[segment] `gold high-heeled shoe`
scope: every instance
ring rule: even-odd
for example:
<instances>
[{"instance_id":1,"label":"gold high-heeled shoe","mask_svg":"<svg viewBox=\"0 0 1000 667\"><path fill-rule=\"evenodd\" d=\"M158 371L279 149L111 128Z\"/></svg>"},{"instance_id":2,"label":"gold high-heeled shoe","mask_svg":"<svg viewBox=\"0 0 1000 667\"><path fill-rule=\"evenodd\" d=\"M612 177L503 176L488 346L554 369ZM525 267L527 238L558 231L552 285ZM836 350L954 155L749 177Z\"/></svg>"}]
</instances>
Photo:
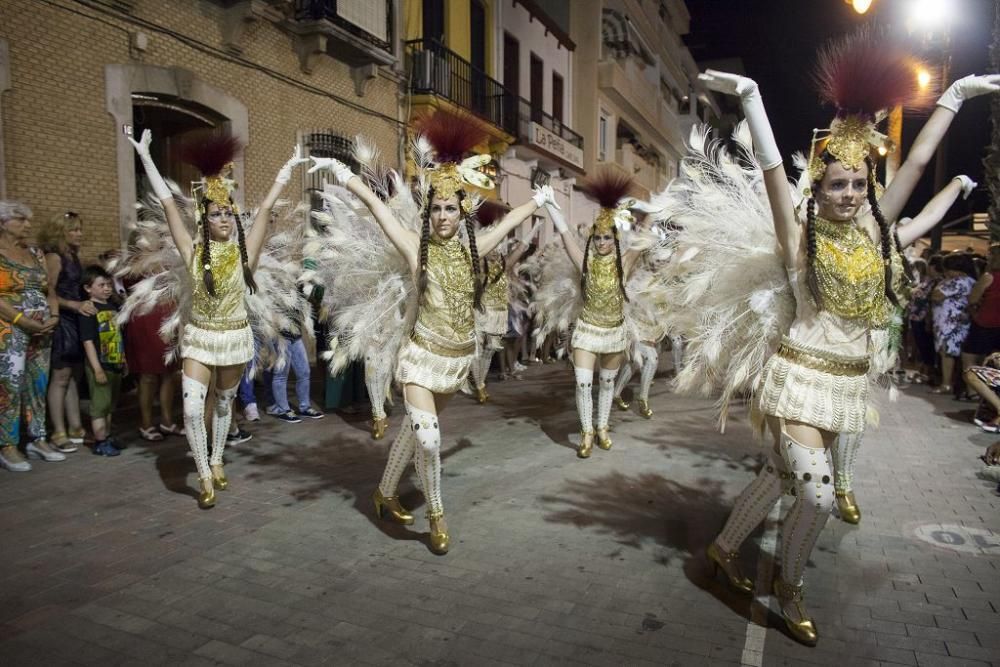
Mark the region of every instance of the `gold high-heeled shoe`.
<instances>
[{"instance_id":1,"label":"gold high-heeled shoe","mask_svg":"<svg viewBox=\"0 0 1000 667\"><path fill-rule=\"evenodd\" d=\"M577 454L578 458L585 459L590 457L592 452L594 435L594 431L581 431L581 440L577 450Z\"/></svg>"},{"instance_id":2,"label":"gold high-heeled shoe","mask_svg":"<svg viewBox=\"0 0 1000 667\"><path fill-rule=\"evenodd\" d=\"M402 525L412 525L414 522L414 518L401 504L397 496L385 497L377 486L372 496L377 517L381 519L387 519Z\"/></svg>"},{"instance_id":3,"label":"gold high-heeled shoe","mask_svg":"<svg viewBox=\"0 0 1000 667\"><path fill-rule=\"evenodd\" d=\"M211 465L212 477L212 481L214 489L221 490L226 490L228 487L228 481L224 473L223 466L221 465Z\"/></svg>"},{"instance_id":4,"label":"gold high-heeled shoe","mask_svg":"<svg viewBox=\"0 0 1000 667\"><path fill-rule=\"evenodd\" d=\"M647 419L651 418L653 414L652 410L649 408L648 401L640 399L638 401L638 408L639 414L643 417Z\"/></svg>"},{"instance_id":5,"label":"gold high-heeled shoe","mask_svg":"<svg viewBox=\"0 0 1000 667\"><path fill-rule=\"evenodd\" d=\"M847 523L856 525L860 522L861 516L860 508L857 504L852 491L842 492L835 492L836 503L841 519Z\"/></svg>"},{"instance_id":6,"label":"gold high-heeled shoe","mask_svg":"<svg viewBox=\"0 0 1000 667\"><path fill-rule=\"evenodd\" d=\"M479 404L485 404L489 398L489 394L487 393L485 385L483 385L476 388L476 394L477 400Z\"/></svg>"},{"instance_id":7,"label":"gold high-heeled shoe","mask_svg":"<svg viewBox=\"0 0 1000 667\"><path fill-rule=\"evenodd\" d=\"M598 447L604 450L610 450L613 444L609 434L609 428L606 427L596 429L597 443Z\"/></svg>"},{"instance_id":8,"label":"gold high-heeled shoe","mask_svg":"<svg viewBox=\"0 0 1000 667\"><path fill-rule=\"evenodd\" d=\"M730 586L737 591L748 594L753 594L753 582L744 575L740 567L738 552L724 552L714 540L706 550L706 558L713 567L713 574L717 575L720 570L725 575Z\"/></svg>"},{"instance_id":9,"label":"gold high-heeled shoe","mask_svg":"<svg viewBox=\"0 0 1000 667\"><path fill-rule=\"evenodd\" d=\"M382 418L373 418L371 432L372 439L378 440L383 439L388 425L388 420L387 416Z\"/></svg>"},{"instance_id":10,"label":"gold high-heeled shoe","mask_svg":"<svg viewBox=\"0 0 1000 667\"><path fill-rule=\"evenodd\" d=\"M450 545L450 538L448 533L444 530L440 529L439 523L443 518L443 512L430 512L427 514L430 524L430 535L429 546L431 551L439 556L448 553Z\"/></svg>"},{"instance_id":11,"label":"gold high-heeled shoe","mask_svg":"<svg viewBox=\"0 0 1000 667\"><path fill-rule=\"evenodd\" d=\"M818 643L818 632L811 618L806 615L802 605L803 599L802 586L792 586L775 577L773 590L780 603L782 617L791 636L802 644L812 647ZM784 610L784 604L794 603L797 614L801 620L796 621L790 618Z\"/></svg>"},{"instance_id":12,"label":"gold high-heeled shoe","mask_svg":"<svg viewBox=\"0 0 1000 667\"><path fill-rule=\"evenodd\" d=\"M624 400L621 396L615 396L613 400L617 407L623 411L627 411L631 405Z\"/></svg>"},{"instance_id":13,"label":"gold high-heeled shoe","mask_svg":"<svg viewBox=\"0 0 1000 667\"><path fill-rule=\"evenodd\" d=\"M215 506L215 492L214 483L212 478L199 478L202 489L198 499L198 506L202 509L209 509Z\"/></svg>"}]
</instances>

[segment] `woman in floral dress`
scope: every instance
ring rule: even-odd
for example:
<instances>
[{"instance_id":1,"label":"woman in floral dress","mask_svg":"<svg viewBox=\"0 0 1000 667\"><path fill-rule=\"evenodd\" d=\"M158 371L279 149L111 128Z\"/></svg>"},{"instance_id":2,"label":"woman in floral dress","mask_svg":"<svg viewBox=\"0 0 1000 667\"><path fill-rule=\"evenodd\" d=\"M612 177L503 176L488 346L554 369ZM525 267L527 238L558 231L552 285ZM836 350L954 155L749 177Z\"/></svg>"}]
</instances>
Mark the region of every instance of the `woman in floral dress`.
<instances>
[{"instance_id":1,"label":"woman in floral dress","mask_svg":"<svg viewBox=\"0 0 1000 667\"><path fill-rule=\"evenodd\" d=\"M959 357L962 344L969 332L970 320L967 310L968 297L975 283L973 262L971 256L963 253L950 255L943 259L944 277L934 289L931 295L935 348L941 357L942 378L941 385L933 392L941 394L953 392L952 383L955 361Z\"/></svg>"}]
</instances>

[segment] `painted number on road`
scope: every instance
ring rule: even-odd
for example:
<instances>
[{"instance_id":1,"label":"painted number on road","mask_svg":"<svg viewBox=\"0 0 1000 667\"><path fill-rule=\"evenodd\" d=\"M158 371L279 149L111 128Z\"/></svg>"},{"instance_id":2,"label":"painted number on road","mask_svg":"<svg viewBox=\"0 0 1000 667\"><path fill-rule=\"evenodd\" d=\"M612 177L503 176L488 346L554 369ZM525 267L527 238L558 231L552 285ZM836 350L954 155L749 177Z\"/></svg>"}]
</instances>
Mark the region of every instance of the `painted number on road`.
<instances>
[{"instance_id":1,"label":"painted number on road","mask_svg":"<svg viewBox=\"0 0 1000 667\"><path fill-rule=\"evenodd\" d=\"M939 547L969 553L994 555L1000 553L1000 535L988 529L969 527L951 524L924 524L916 528L915 532L917 537L923 541Z\"/></svg>"}]
</instances>

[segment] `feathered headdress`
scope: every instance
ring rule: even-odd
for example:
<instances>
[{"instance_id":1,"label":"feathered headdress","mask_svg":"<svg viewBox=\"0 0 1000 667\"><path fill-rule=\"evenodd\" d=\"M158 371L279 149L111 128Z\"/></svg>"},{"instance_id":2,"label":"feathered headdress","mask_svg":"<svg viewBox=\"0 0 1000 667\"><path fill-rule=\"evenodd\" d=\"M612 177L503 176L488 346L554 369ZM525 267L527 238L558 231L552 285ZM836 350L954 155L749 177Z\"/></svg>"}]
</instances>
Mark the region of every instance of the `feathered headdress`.
<instances>
[{"instance_id":1,"label":"feathered headdress","mask_svg":"<svg viewBox=\"0 0 1000 667\"><path fill-rule=\"evenodd\" d=\"M609 168L600 169L592 178L585 181L581 186L581 191L588 197L596 202L601 208L590 233L604 233L616 227L622 228L631 225L633 220L628 208L632 201L629 195L633 192L635 184L631 177L617 170Z\"/></svg>"},{"instance_id":2,"label":"feathered headdress","mask_svg":"<svg viewBox=\"0 0 1000 667\"><path fill-rule=\"evenodd\" d=\"M178 156L182 161L195 167L203 175L200 180L192 182L191 190L193 198L199 203L196 209L196 221L200 223L204 212L200 201L205 200L224 206L230 206L233 191L239 187L232 178L233 161L243 148L243 144L238 138L228 135L216 135L205 139L192 140L182 144L178 150ZM232 205L234 214L240 213L234 202Z\"/></svg>"},{"instance_id":3,"label":"feathered headdress","mask_svg":"<svg viewBox=\"0 0 1000 667\"><path fill-rule=\"evenodd\" d=\"M474 147L484 142L487 138L485 131L470 117L439 110L416 121L416 128L421 137L430 145L436 161L436 165L428 165L429 183L438 197L449 198L468 185L484 189L492 189L496 186L491 178L478 170L492 160L491 154L477 154L465 157ZM472 201L467 198L463 203L466 213L471 211ZM421 151L421 140L417 139L417 152Z\"/></svg>"},{"instance_id":4,"label":"feathered headdress","mask_svg":"<svg viewBox=\"0 0 1000 667\"><path fill-rule=\"evenodd\" d=\"M875 128L887 109L899 105L912 105L921 98L917 77L918 63L911 55L875 31L864 30L827 45L820 53L815 76L821 98L836 107L836 115L829 128L814 130L808 166L810 182L815 183L822 179L826 166L821 157L825 150L850 170L859 169L866 159L878 160L879 155L895 150L893 143Z\"/></svg>"}]
</instances>

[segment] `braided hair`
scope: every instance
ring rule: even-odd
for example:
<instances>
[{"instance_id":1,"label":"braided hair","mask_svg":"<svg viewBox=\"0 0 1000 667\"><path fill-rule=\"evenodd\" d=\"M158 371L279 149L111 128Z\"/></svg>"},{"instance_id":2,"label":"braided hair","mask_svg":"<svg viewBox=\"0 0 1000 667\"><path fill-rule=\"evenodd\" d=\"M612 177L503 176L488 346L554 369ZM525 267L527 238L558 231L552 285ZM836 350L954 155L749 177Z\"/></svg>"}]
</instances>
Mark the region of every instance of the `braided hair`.
<instances>
[{"instance_id":1,"label":"braided hair","mask_svg":"<svg viewBox=\"0 0 1000 667\"><path fill-rule=\"evenodd\" d=\"M823 300L819 287L815 264L816 250L816 203L814 197L809 197L807 204L806 236L807 246L807 286L817 308L821 310L823 306Z\"/></svg>"},{"instance_id":2,"label":"braided hair","mask_svg":"<svg viewBox=\"0 0 1000 667\"><path fill-rule=\"evenodd\" d=\"M621 294L625 302L629 302L624 283L624 275L622 257L618 230L616 225L613 228L613 234L616 256L616 263L618 275L618 283Z\"/></svg>"},{"instance_id":3,"label":"braided hair","mask_svg":"<svg viewBox=\"0 0 1000 667\"><path fill-rule=\"evenodd\" d=\"M430 215L435 192L433 186L430 186L425 197L425 204L422 219L419 253L418 291L421 296L427 285L427 274L428 246L431 232ZM475 309L482 310L482 296L484 288L483 282L480 277L480 261L472 221L473 220L463 212L463 218L469 239L469 247L474 283L474 296L473 305ZM458 198L460 209L466 195L464 191L460 190L456 194Z\"/></svg>"},{"instance_id":4,"label":"braided hair","mask_svg":"<svg viewBox=\"0 0 1000 667\"><path fill-rule=\"evenodd\" d=\"M890 228L879 207L876 194L875 164L866 156L865 163L869 169L867 197L873 216L878 224L880 235L880 247L884 265L885 295L894 306L900 306L899 301L892 288L892 277L891 254L894 242L899 249L898 235L894 240Z\"/></svg>"},{"instance_id":5,"label":"braided hair","mask_svg":"<svg viewBox=\"0 0 1000 667\"><path fill-rule=\"evenodd\" d=\"M207 292L213 297L217 296L215 286L214 276L211 267L211 260L210 243L211 239L208 218L208 208L211 203L217 203L207 199L202 199L201 203L202 213L202 245L201 254L202 276ZM241 265L245 284L251 293L256 293L258 287L250 270L241 216L234 214L234 218L237 234L237 238L241 259ZM233 203L230 198L229 204L231 208Z\"/></svg>"},{"instance_id":6,"label":"braided hair","mask_svg":"<svg viewBox=\"0 0 1000 667\"><path fill-rule=\"evenodd\" d=\"M209 295L216 297L214 277L211 268L210 239L210 234L209 225L207 217L207 211L210 201L206 199L202 199L201 205L203 217L202 218L202 247L201 254L202 274L203 282Z\"/></svg>"},{"instance_id":7,"label":"braided hair","mask_svg":"<svg viewBox=\"0 0 1000 667\"><path fill-rule=\"evenodd\" d=\"M592 234L588 235L584 251L582 266L580 286L581 284L581 290L585 295L588 276L589 258L589 253L592 241Z\"/></svg>"},{"instance_id":8,"label":"braided hair","mask_svg":"<svg viewBox=\"0 0 1000 667\"><path fill-rule=\"evenodd\" d=\"M238 214L234 216L241 259L242 269L245 283L251 294L256 293L258 288L249 265L247 248L246 250L245 236L241 218Z\"/></svg>"}]
</instances>

